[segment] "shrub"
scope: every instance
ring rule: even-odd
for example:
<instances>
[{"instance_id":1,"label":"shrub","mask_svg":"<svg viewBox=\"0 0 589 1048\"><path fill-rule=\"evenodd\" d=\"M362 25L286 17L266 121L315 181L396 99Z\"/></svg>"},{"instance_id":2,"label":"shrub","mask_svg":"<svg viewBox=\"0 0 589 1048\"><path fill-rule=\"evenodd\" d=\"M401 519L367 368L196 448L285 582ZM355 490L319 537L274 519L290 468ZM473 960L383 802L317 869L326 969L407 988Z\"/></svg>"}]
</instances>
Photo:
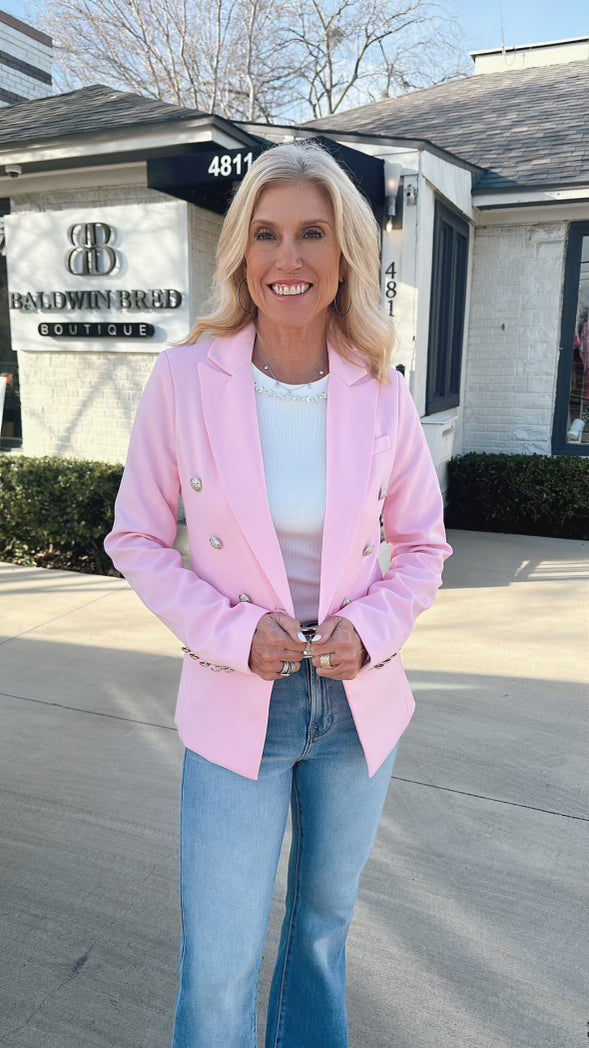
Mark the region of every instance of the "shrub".
<instances>
[{"instance_id":1,"label":"shrub","mask_svg":"<svg viewBox=\"0 0 589 1048\"><path fill-rule=\"evenodd\" d=\"M578 456L547 457L539 455L521 455L470 453L452 459L449 464L448 477L446 523L447 527L589 540L589 460Z\"/></svg>"},{"instance_id":2,"label":"shrub","mask_svg":"<svg viewBox=\"0 0 589 1048\"><path fill-rule=\"evenodd\" d=\"M113 565L102 546L104 537L112 527L114 503L124 467L100 462L48 457L36 458L2 455L0 459L0 559L15 563L67 569L99 574L114 573Z\"/></svg>"}]
</instances>

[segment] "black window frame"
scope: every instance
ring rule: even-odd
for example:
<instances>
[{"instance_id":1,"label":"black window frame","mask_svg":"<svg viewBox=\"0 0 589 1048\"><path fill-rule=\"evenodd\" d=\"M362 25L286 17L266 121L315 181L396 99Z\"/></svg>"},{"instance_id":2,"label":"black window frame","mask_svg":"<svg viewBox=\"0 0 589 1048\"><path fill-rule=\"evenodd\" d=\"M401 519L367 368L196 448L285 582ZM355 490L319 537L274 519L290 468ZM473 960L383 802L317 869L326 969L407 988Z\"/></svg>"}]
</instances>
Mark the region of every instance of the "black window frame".
<instances>
[{"instance_id":1,"label":"black window frame","mask_svg":"<svg viewBox=\"0 0 589 1048\"><path fill-rule=\"evenodd\" d=\"M552 455L576 455L589 456L589 444L567 443L566 437L567 433L569 403L573 363L575 326L577 313L583 236L589 237L589 221L569 222L566 251L561 320L560 345L552 435Z\"/></svg>"},{"instance_id":2,"label":"black window frame","mask_svg":"<svg viewBox=\"0 0 589 1048\"><path fill-rule=\"evenodd\" d=\"M12 346L10 327L10 316L8 296L7 264L4 241L3 251L0 255L0 309L2 313L2 323L0 327L0 374L11 375L11 384L6 388L2 417L0 421L0 453L21 448L23 443L19 384L18 357ZM0 217L2 218L11 213L11 198L0 197ZM2 436L2 425L9 422L14 423L14 436Z\"/></svg>"},{"instance_id":3,"label":"black window frame","mask_svg":"<svg viewBox=\"0 0 589 1048\"><path fill-rule=\"evenodd\" d=\"M460 386L465 324L466 298L470 241L470 225L464 218L437 198L435 203L427 365L426 396L426 415L438 413L458 406L460 402ZM448 228L452 234L449 244L446 232Z\"/></svg>"}]
</instances>

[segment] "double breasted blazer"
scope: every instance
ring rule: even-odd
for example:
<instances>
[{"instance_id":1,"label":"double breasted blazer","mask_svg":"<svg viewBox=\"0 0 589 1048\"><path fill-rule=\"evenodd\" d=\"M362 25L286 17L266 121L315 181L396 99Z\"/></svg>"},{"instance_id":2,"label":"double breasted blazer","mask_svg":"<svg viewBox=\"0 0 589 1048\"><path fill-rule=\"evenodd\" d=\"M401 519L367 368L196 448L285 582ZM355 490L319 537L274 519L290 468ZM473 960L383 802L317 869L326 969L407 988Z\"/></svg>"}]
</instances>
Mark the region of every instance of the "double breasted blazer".
<instances>
[{"instance_id":1,"label":"double breasted blazer","mask_svg":"<svg viewBox=\"0 0 589 1048\"><path fill-rule=\"evenodd\" d=\"M290 588L268 502L251 364L255 328L251 325L234 336L162 351L139 403L115 510L114 527L105 540L105 550L142 600L175 634L185 649L175 720L184 745L212 761L251 779L257 778L265 741L272 684L253 674L248 665L252 637L262 615L281 608L294 615ZM319 623L334 613L351 620L370 657L355 679L343 682L370 773L374 774L405 730L415 706L398 654L419 613L431 604L440 582L443 561L452 551L445 541L442 501L437 478L414 404L402 376L393 370L390 385L377 382L362 363L347 362L329 346L326 459L326 505L321 563ZM183 498L191 555L190 571L174 548L179 494ZM392 544L391 566L383 578L378 559L381 511L386 540Z\"/></svg>"}]
</instances>

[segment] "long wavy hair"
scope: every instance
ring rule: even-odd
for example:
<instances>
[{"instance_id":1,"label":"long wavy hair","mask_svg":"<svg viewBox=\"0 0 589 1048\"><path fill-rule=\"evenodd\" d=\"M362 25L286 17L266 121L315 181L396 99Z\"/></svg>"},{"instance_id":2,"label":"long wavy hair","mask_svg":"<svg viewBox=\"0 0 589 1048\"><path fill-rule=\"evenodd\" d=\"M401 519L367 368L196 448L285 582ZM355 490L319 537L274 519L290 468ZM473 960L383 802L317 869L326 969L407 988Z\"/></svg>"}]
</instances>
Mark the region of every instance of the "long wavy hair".
<instances>
[{"instance_id":1,"label":"long wavy hair","mask_svg":"<svg viewBox=\"0 0 589 1048\"><path fill-rule=\"evenodd\" d=\"M261 193L270 186L308 182L317 186L329 199L334 213L336 237L342 254L342 273L344 281L337 292L337 311L333 304L329 307L328 338L338 353L349 360L360 357L379 381L388 381L394 334L392 322L380 305L380 231L370 206L344 171L327 151L316 143L305 141L274 146L261 154L252 165L237 189L226 215L218 242L212 288L212 310L206 315L200 316L183 345L194 344L205 332L214 336L228 336L236 333L256 318L256 309L249 295L242 295L249 312L245 313L238 300L238 291L246 276L244 260L252 217Z\"/></svg>"}]
</instances>

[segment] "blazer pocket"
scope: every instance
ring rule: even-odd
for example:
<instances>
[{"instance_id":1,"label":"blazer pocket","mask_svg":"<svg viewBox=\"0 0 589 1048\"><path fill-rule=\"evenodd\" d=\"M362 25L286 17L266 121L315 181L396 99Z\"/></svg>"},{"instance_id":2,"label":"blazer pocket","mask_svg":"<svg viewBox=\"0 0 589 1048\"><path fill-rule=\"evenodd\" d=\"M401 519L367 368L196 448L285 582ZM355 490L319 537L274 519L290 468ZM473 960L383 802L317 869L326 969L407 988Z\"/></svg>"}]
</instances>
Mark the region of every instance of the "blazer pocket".
<instances>
[{"instance_id":1,"label":"blazer pocket","mask_svg":"<svg viewBox=\"0 0 589 1048\"><path fill-rule=\"evenodd\" d=\"M390 434L385 434L375 438L373 446L373 455L383 451L388 450L392 447L392 438Z\"/></svg>"}]
</instances>

